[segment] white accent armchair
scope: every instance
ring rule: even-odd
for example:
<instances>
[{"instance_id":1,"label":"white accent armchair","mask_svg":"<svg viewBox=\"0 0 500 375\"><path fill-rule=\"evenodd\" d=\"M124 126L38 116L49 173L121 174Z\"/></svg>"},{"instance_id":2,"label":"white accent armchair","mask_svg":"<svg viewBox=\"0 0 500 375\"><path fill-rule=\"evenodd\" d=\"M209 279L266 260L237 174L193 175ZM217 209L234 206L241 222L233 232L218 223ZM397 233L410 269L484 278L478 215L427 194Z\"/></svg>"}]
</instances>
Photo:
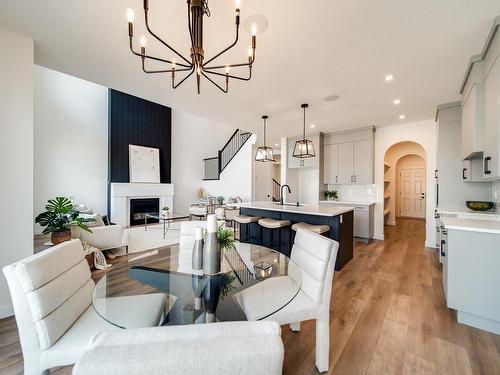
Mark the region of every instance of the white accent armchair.
<instances>
[{"instance_id":1,"label":"white accent armchair","mask_svg":"<svg viewBox=\"0 0 500 375\"><path fill-rule=\"evenodd\" d=\"M92 234L79 228L72 229L72 237L84 241L89 245L100 249L101 251L125 247L128 253L129 232L124 230L121 225L107 225L89 228L92 232Z\"/></svg>"},{"instance_id":2,"label":"white accent armchair","mask_svg":"<svg viewBox=\"0 0 500 375\"><path fill-rule=\"evenodd\" d=\"M276 322L228 322L207 324L152 328L106 332L97 335L93 338L88 351L77 363L73 370L73 375L126 375L159 374L250 375L260 374L273 375L281 375L284 351L279 326Z\"/></svg>"},{"instance_id":3,"label":"white accent armchair","mask_svg":"<svg viewBox=\"0 0 500 375\"><path fill-rule=\"evenodd\" d=\"M80 240L76 239L58 245L3 268L11 294L24 360L24 371L25 375L48 374L51 367L74 364L86 350L91 337L102 330L112 330L116 328L98 316L91 305L91 298L94 285L82 245ZM141 326L158 325L158 317L162 315L161 311L165 309L166 301L165 295L159 293L148 295L153 303ZM121 300L116 305L124 309L131 305L138 305L135 296L130 296L127 301ZM114 302L109 299L110 307Z\"/></svg>"}]
</instances>

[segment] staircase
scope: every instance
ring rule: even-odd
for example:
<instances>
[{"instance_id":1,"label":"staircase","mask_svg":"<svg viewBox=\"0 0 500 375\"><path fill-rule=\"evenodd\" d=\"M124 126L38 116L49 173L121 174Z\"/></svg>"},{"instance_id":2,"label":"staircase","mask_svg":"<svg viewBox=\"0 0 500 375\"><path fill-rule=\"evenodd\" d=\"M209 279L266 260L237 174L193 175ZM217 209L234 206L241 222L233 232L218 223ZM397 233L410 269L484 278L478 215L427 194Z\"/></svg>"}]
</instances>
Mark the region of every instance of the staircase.
<instances>
[{"instance_id":1,"label":"staircase","mask_svg":"<svg viewBox=\"0 0 500 375\"><path fill-rule=\"evenodd\" d=\"M272 201L275 202L279 202L280 200L281 190L280 192L281 186L282 185L273 178L272 195Z\"/></svg>"},{"instance_id":2,"label":"staircase","mask_svg":"<svg viewBox=\"0 0 500 375\"><path fill-rule=\"evenodd\" d=\"M217 157L207 158L203 160L204 164L204 175L203 180L220 180L220 175L238 152L252 135L252 133L237 129L219 152Z\"/></svg>"}]
</instances>

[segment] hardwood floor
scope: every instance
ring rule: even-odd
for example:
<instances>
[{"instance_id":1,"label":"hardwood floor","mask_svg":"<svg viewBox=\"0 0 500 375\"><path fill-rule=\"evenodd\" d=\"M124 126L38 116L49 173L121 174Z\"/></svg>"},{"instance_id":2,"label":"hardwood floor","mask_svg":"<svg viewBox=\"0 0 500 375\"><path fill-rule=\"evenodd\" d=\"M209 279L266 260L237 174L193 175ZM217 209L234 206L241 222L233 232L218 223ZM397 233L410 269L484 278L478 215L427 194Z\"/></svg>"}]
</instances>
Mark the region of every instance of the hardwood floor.
<instances>
[{"instance_id":1,"label":"hardwood floor","mask_svg":"<svg viewBox=\"0 0 500 375\"><path fill-rule=\"evenodd\" d=\"M406 219L398 221L398 226L386 228L386 240L373 242L369 244L355 244L355 256L341 271L335 274L330 319L330 374L500 374L500 336L495 335L457 323L453 312L445 307L440 268L435 250L424 247L424 221ZM293 333L287 327L283 327L283 339L285 347L284 374L318 374L314 364L315 350L314 342L315 324L311 321L302 324L301 333ZM15 323L12 318L0 320L0 374L22 374L22 360ZM58 374L70 374L71 366L53 371ZM99 278L102 274L94 273L93 278Z\"/></svg>"}]
</instances>

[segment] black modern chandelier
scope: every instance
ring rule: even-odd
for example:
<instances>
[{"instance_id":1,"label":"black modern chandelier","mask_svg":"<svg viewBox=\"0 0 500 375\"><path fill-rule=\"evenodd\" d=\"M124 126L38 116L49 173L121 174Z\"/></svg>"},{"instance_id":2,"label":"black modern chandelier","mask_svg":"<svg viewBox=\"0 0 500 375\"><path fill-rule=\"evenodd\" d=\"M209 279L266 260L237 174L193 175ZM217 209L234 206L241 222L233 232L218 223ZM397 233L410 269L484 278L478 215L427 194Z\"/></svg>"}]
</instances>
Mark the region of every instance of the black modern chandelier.
<instances>
[{"instance_id":1,"label":"black modern chandelier","mask_svg":"<svg viewBox=\"0 0 500 375\"><path fill-rule=\"evenodd\" d=\"M293 153L293 157L302 158L308 158L316 156L313 144L311 140L306 139L306 131L305 133L306 125L306 108L308 108L308 104L302 104L301 107L303 110L303 138L296 141Z\"/></svg>"},{"instance_id":2,"label":"black modern chandelier","mask_svg":"<svg viewBox=\"0 0 500 375\"><path fill-rule=\"evenodd\" d=\"M141 58L143 71L148 74L171 73L172 88L176 89L192 75L195 74L198 94L200 94L200 85L202 76L226 94L229 89L229 79L248 81L252 78L252 66L255 61L256 51L256 34L265 30L258 30L258 23L252 23L248 24L251 34L251 45L248 49L248 60L244 63L221 65L213 64L213 61L235 46L239 39L240 13L240 0L236 0L235 22L236 28L236 36L233 43L209 59L205 61L205 57L203 45L204 40L203 29L204 16L210 17L210 11L207 0L187 0L187 20L191 46L189 58L185 57L151 30L148 18L149 8L149 0L143 1L146 28L149 34L177 56L180 60L173 59L169 60L152 56L146 53L146 39L143 35L140 40L140 52L134 51L133 44L133 24L135 16L132 9L127 9L127 14L130 50L133 54ZM169 68L161 70L149 70L146 65L147 60L168 64ZM229 73L232 68L242 68L248 66L248 76L243 77ZM225 85L219 83L214 79L225 80ZM180 72L183 76L179 81L177 77Z\"/></svg>"},{"instance_id":3,"label":"black modern chandelier","mask_svg":"<svg viewBox=\"0 0 500 375\"><path fill-rule=\"evenodd\" d=\"M263 131L263 146L259 146L256 151L255 159L256 161L265 162L275 162L273 153L273 149L271 147L267 146L266 139L266 133L267 129L266 128L268 116L264 115L262 118L264 122Z\"/></svg>"}]
</instances>

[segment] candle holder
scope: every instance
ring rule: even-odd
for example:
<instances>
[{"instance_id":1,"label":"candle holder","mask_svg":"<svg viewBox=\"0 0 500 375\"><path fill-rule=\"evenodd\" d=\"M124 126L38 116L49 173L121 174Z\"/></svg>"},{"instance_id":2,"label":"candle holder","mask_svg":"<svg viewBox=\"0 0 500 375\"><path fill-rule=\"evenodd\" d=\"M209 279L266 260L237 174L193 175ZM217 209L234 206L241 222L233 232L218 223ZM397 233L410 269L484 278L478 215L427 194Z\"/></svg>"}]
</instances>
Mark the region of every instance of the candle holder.
<instances>
[{"instance_id":1,"label":"candle holder","mask_svg":"<svg viewBox=\"0 0 500 375\"><path fill-rule=\"evenodd\" d=\"M273 269L273 265L269 263L265 262L260 262L253 265L255 273L256 280L260 280L265 279L271 276Z\"/></svg>"}]
</instances>

